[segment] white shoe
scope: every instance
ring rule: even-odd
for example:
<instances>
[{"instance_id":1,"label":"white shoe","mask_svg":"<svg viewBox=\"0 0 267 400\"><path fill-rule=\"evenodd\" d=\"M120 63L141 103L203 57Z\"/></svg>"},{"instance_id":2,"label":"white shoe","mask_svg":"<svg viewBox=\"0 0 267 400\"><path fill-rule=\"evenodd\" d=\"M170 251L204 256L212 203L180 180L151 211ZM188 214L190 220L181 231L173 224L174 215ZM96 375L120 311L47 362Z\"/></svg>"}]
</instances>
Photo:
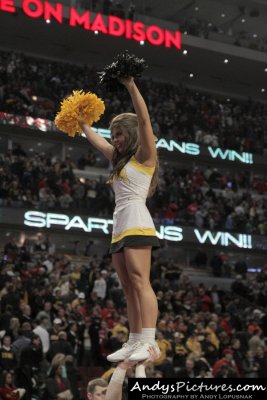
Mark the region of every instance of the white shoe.
<instances>
[{"instance_id":1,"label":"white shoe","mask_svg":"<svg viewBox=\"0 0 267 400\"><path fill-rule=\"evenodd\" d=\"M140 343L139 345L134 352L133 351L129 358L129 361L143 361L149 358L151 354L150 355L149 349L152 345L153 346L155 351L159 356L160 354L160 350L157 343L155 342L154 344L148 343Z\"/></svg>"},{"instance_id":2,"label":"white shoe","mask_svg":"<svg viewBox=\"0 0 267 400\"><path fill-rule=\"evenodd\" d=\"M142 343L138 342L135 342L135 343L131 345L127 342L123 344L122 348L111 354L107 356L107 360L111 362L117 362L122 361L129 357L140 345Z\"/></svg>"}]
</instances>

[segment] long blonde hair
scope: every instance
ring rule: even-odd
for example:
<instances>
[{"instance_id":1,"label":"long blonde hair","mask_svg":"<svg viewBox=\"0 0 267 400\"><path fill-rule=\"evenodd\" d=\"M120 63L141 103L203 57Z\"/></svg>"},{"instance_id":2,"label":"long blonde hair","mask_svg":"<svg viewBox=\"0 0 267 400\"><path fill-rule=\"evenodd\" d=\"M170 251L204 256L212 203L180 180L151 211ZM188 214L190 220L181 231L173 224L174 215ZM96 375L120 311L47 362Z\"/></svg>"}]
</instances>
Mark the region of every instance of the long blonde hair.
<instances>
[{"instance_id":1,"label":"long blonde hair","mask_svg":"<svg viewBox=\"0 0 267 400\"><path fill-rule=\"evenodd\" d=\"M114 178L119 176L121 171L130 159L137 151L138 147L140 144L137 115L133 113L122 113L112 119L109 128L111 130L117 127L121 128L123 136L126 138L126 144L125 148L121 154L114 146L114 148L112 159L113 170L108 181L112 182ZM156 159L156 163L155 170L151 182L148 195L149 197L153 195L155 191L158 184L158 170L159 166L158 159Z\"/></svg>"}]
</instances>

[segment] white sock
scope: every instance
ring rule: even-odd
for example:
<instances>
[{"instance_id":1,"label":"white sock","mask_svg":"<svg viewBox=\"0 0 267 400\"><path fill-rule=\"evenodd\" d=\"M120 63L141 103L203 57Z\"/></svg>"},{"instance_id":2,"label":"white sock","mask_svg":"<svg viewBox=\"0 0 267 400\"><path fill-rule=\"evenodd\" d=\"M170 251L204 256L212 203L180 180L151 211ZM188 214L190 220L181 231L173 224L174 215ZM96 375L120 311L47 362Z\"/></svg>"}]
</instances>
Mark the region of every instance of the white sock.
<instances>
[{"instance_id":1,"label":"white sock","mask_svg":"<svg viewBox=\"0 0 267 400\"><path fill-rule=\"evenodd\" d=\"M141 342L144 343L149 343L154 344L155 342L155 340L156 328L142 328L142 333Z\"/></svg>"},{"instance_id":2,"label":"white sock","mask_svg":"<svg viewBox=\"0 0 267 400\"><path fill-rule=\"evenodd\" d=\"M119 367L117 367L114 372L111 378L111 380L121 384L123 384L125 378L126 372L128 370L124 369L123 369Z\"/></svg>"},{"instance_id":3,"label":"white sock","mask_svg":"<svg viewBox=\"0 0 267 400\"><path fill-rule=\"evenodd\" d=\"M140 364L141 365L137 365L135 371L135 378L146 378L145 367L144 365Z\"/></svg>"},{"instance_id":4,"label":"white sock","mask_svg":"<svg viewBox=\"0 0 267 400\"><path fill-rule=\"evenodd\" d=\"M141 340L142 334L140 333L130 333L129 336L128 343L129 345L133 345L135 343Z\"/></svg>"}]
</instances>

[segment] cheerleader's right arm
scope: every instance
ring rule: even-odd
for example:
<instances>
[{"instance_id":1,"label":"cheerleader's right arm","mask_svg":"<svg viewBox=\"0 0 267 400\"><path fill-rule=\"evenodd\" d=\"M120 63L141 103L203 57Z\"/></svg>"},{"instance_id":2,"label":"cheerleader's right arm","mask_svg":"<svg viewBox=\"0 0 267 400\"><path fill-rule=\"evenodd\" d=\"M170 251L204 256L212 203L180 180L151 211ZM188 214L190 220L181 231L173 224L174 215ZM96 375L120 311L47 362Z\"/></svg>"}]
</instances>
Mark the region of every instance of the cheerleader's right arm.
<instances>
[{"instance_id":1,"label":"cheerleader's right arm","mask_svg":"<svg viewBox=\"0 0 267 400\"><path fill-rule=\"evenodd\" d=\"M79 124L86 136L89 142L109 160L111 161L112 159L113 152L114 148L109 142L98 134L88 125L82 122L79 122Z\"/></svg>"}]
</instances>

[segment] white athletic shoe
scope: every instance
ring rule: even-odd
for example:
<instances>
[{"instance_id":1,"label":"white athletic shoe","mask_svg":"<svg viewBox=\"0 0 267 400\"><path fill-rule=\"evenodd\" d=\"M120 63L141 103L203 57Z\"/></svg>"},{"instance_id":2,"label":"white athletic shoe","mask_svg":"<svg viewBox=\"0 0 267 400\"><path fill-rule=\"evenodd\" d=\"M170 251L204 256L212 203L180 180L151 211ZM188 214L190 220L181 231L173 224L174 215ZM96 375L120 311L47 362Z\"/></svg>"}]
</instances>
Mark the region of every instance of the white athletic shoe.
<instances>
[{"instance_id":1,"label":"white athletic shoe","mask_svg":"<svg viewBox=\"0 0 267 400\"><path fill-rule=\"evenodd\" d=\"M130 361L143 361L149 358L150 356L149 348L153 345L154 349L159 356L160 354L160 350L157 343L156 342L152 345L151 343L140 343L139 346L137 346L136 350L133 352L132 353L129 358Z\"/></svg>"},{"instance_id":2,"label":"white athletic shoe","mask_svg":"<svg viewBox=\"0 0 267 400\"><path fill-rule=\"evenodd\" d=\"M122 361L129 357L140 345L141 344L140 342L136 342L132 345L128 344L128 342L127 342L123 344L122 348L111 354L107 356L107 360L111 362L117 362Z\"/></svg>"}]
</instances>

